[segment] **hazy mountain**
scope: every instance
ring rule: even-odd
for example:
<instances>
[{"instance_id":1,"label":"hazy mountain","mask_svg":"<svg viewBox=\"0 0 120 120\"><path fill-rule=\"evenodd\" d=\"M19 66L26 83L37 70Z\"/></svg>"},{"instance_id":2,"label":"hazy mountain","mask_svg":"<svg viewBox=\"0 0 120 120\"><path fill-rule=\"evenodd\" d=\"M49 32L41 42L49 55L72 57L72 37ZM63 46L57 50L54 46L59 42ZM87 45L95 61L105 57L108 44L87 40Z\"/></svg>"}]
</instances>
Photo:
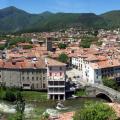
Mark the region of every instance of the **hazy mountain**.
<instances>
[{"instance_id":1,"label":"hazy mountain","mask_svg":"<svg viewBox=\"0 0 120 120\"><path fill-rule=\"evenodd\" d=\"M120 11L113 11L105 13L101 15L97 15L93 13L52 13L48 11L44 12L40 14L31 14L19 9L12 6L2 9L0 9L0 32L8 32L27 31L46 31L57 30L62 28L71 27L75 27L80 26L86 28L97 28L112 27L116 27L120 25Z\"/></svg>"}]
</instances>

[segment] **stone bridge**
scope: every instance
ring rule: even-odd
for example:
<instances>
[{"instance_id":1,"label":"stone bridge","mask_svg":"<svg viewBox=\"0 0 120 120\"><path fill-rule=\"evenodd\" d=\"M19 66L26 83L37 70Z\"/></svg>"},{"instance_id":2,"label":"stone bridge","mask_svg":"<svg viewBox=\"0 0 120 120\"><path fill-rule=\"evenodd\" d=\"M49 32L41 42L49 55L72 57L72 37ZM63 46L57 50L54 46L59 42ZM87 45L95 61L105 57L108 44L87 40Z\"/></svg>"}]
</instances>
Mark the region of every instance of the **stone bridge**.
<instances>
[{"instance_id":1,"label":"stone bridge","mask_svg":"<svg viewBox=\"0 0 120 120\"><path fill-rule=\"evenodd\" d=\"M103 85L99 85L96 84L92 85L88 85L86 88L87 93L89 97L97 97L105 99L110 102L120 102L120 92L117 91L113 89Z\"/></svg>"}]
</instances>

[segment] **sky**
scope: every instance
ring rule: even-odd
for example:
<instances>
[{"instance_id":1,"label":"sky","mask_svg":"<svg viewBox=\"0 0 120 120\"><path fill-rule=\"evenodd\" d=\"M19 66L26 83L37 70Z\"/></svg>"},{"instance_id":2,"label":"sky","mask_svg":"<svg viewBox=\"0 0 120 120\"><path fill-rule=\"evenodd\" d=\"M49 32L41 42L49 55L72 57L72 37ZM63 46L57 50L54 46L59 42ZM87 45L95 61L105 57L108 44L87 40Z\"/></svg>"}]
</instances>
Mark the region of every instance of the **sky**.
<instances>
[{"instance_id":1,"label":"sky","mask_svg":"<svg viewBox=\"0 0 120 120\"><path fill-rule=\"evenodd\" d=\"M60 12L75 13L92 13L90 12L94 13L99 14L109 11L114 10L120 10L120 0L0 0L0 9L10 6L14 6L18 8L22 9L30 13L41 13L45 11L48 11L56 13L56 12Z\"/></svg>"}]
</instances>

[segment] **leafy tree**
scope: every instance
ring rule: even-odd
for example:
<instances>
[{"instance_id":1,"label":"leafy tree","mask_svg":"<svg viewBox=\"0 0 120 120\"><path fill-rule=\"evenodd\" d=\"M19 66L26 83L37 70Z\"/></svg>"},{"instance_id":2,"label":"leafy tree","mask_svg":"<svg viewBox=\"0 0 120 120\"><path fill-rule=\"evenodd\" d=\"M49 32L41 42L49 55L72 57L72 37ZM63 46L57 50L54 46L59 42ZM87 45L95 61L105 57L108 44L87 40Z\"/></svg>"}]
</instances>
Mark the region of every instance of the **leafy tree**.
<instances>
[{"instance_id":1,"label":"leafy tree","mask_svg":"<svg viewBox=\"0 0 120 120\"><path fill-rule=\"evenodd\" d=\"M68 57L65 53L61 53L58 58L59 61L65 63L67 63L69 58Z\"/></svg>"},{"instance_id":2,"label":"leafy tree","mask_svg":"<svg viewBox=\"0 0 120 120\"><path fill-rule=\"evenodd\" d=\"M76 112L73 118L73 120L116 120L117 118L115 112L112 108L105 104L96 102L97 103L89 103L85 104L85 106L80 110Z\"/></svg>"},{"instance_id":3,"label":"leafy tree","mask_svg":"<svg viewBox=\"0 0 120 120\"><path fill-rule=\"evenodd\" d=\"M17 119L18 120L23 120L25 107L25 100L24 100L22 95L21 92L18 92L17 95L17 100L16 105L17 103L16 107L17 115L16 113Z\"/></svg>"},{"instance_id":4,"label":"leafy tree","mask_svg":"<svg viewBox=\"0 0 120 120\"><path fill-rule=\"evenodd\" d=\"M99 35L98 34L98 30L95 30L94 33L95 36Z\"/></svg>"},{"instance_id":5,"label":"leafy tree","mask_svg":"<svg viewBox=\"0 0 120 120\"><path fill-rule=\"evenodd\" d=\"M0 45L0 50L4 50L5 49L5 45Z\"/></svg>"},{"instance_id":6,"label":"leafy tree","mask_svg":"<svg viewBox=\"0 0 120 120\"><path fill-rule=\"evenodd\" d=\"M5 94L5 98L4 99L8 101L13 102L16 100L16 96L14 92L13 92L9 89L8 88Z\"/></svg>"},{"instance_id":7,"label":"leafy tree","mask_svg":"<svg viewBox=\"0 0 120 120\"><path fill-rule=\"evenodd\" d=\"M98 42L98 38L96 37L88 37L84 36L81 40L80 47L86 48L90 48L90 45L95 42Z\"/></svg>"},{"instance_id":8,"label":"leafy tree","mask_svg":"<svg viewBox=\"0 0 120 120\"><path fill-rule=\"evenodd\" d=\"M59 42L58 46L60 49L64 49L68 46L66 44L60 43Z\"/></svg>"},{"instance_id":9,"label":"leafy tree","mask_svg":"<svg viewBox=\"0 0 120 120\"><path fill-rule=\"evenodd\" d=\"M112 88L116 90L118 89L118 85L116 81L114 79L104 78L103 77L103 81L102 79L104 85L108 87Z\"/></svg>"},{"instance_id":10,"label":"leafy tree","mask_svg":"<svg viewBox=\"0 0 120 120\"><path fill-rule=\"evenodd\" d=\"M12 48L10 47L15 45L16 47L17 43L21 43L19 42L24 43L26 42L31 43L31 39L30 38L26 38L17 37L7 40L7 44L6 47L8 48Z\"/></svg>"}]
</instances>

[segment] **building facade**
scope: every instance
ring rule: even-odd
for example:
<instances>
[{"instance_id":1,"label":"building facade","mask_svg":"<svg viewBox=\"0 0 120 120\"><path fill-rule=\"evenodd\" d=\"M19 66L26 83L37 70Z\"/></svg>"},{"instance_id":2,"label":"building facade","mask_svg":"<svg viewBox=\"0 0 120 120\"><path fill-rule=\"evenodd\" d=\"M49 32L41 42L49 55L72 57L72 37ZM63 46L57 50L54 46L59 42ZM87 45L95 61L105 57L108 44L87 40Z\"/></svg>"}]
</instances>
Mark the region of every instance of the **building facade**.
<instances>
[{"instance_id":1,"label":"building facade","mask_svg":"<svg viewBox=\"0 0 120 120\"><path fill-rule=\"evenodd\" d=\"M100 55L87 54L85 55L81 55L73 57L72 58L72 65L77 69L81 71L82 71L82 77L83 81L87 84L87 83L92 84L100 84L102 83L102 79L105 78L111 78L117 80L119 83L120 79L120 64L119 59L112 59L111 57Z\"/></svg>"},{"instance_id":2,"label":"building facade","mask_svg":"<svg viewBox=\"0 0 120 120\"><path fill-rule=\"evenodd\" d=\"M65 94L66 70L66 64L62 63L52 59L47 58L47 63L46 61L45 63L46 59L41 59L39 60L35 59L35 61L27 60L23 60L17 59L13 61L5 61L1 60L0 63L0 81L1 85L8 87L20 88L28 90L48 90L48 99L66 100L64 99L66 98Z\"/></svg>"},{"instance_id":3,"label":"building facade","mask_svg":"<svg viewBox=\"0 0 120 120\"><path fill-rule=\"evenodd\" d=\"M66 74L66 64L56 61L52 59L47 59L47 65L48 63L47 70L48 68L47 72L48 86L48 99L52 99L55 100L53 99L61 100L65 100L66 98L65 90Z\"/></svg>"},{"instance_id":4,"label":"building facade","mask_svg":"<svg viewBox=\"0 0 120 120\"><path fill-rule=\"evenodd\" d=\"M33 90L47 90L47 71L44 61L41 60L39 61L34 62L34 63L30 61L23 61L25 60L22 61L10 62L7 61L2 63L1 61L0 76L0 82L6 86L7 87L13 87L26 89Z\"/></svg>"}]
</instances>

